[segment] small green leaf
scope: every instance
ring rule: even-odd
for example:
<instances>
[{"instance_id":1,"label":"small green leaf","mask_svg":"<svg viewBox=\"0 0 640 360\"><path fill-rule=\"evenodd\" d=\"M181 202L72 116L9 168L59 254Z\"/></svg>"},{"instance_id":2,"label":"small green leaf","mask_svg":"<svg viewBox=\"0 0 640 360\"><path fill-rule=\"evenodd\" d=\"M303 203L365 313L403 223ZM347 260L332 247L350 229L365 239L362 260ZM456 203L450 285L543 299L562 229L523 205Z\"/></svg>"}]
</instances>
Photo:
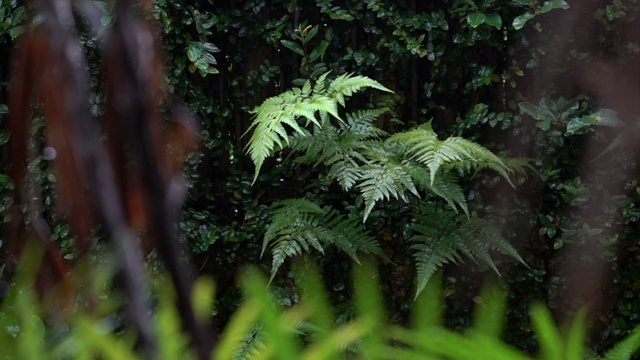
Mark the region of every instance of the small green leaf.
<instances>
[{"instance_id":1,"label":"small green leaf","mask_svg":"<svg viewBox=\"0 0 640 360\"><path fill-rule=\"evenodd\" d=\"M551 227L547 229L547 235L549 238L553 238L556 234L557 232L556 228L552 227Z\"/></svg>"},{"instance_id":2,"label":"small green leaf","mask_svg":"<svg viewBox=\"0 0 640 360\"><path fill-rule=\"evenodd\" d=\"M202 71L207 71L209 65L208 61L204 58L201 58L194 62L194 65L199 69L204 70Z\"/></svg>"},{"instance_id":3,"label":"small green leaf","mask_svg":"<svg viewBox=\"0 0 640 360\"><path fill-rule=\"evenodd\" d=\"M463 0L466 4L470 5L472 8L476 9L477 7L473 1L471 0Z\"/></svg>"},{"instance_id":4,"label":"small green leaf","mask_svg":"<svg viewBox=\"0 0 640 360\"><path fill-rule=\"evenodd\" d=\"M573 134L579 131L584 127L585 127L585 123L582 118L577 118L577 117L570 120L570 121L567 125L567 133L569 134Z\"/></svg>"},{"instance_id":5,"label":"small green leaf","mask_svg":"<svg viewBox=\"0 0 640 360\"><path fill-rule=\"evenodd\" d=\"M560 9L558 8L565 9L565 10L570 8L570 5L564 0L553 0L546 2L549 3L553 9Z\"/></svg>"},{"instance_id":6,"label":"small green leaf","mask_svg":"<svg viewBox=\"0 0 640 360\"><path fill-rule=\"evenodd\" d=\"M106 15L102 15L100 19L102 25L104 26L108 26L112 22L113 18L112 16Z\"/></svg>"},{"instance_id":7,"label":"small green leaf","mask_svg":"<svg viewBox=\"0 0 640 360\"><path fill-rule=\"evenodd\" d=\"M531 20L534 16L534 15L528 12L524 14L517 17L513 20L513 25L514 29L519 30L524 27L527 21Z\"/></svg>"},{"instance_id":8,"label":"small green leaf","mask_svg":"<svg viewBox=\"0 0 640 360\"><path fill-rule=\"evenodd\" d=\"M575 115L574 113L579 109L579 105L580 105L579 101L577 99L573 99L573 100L567 102L561 106L561 111L560 109L561 114L559 116L560 119L565 119Z\"/></svg>"},{"instance_id":9,"label":"small green leaf","mask_svg":"<svg viewBox=\"0 0 640 360\"><path fill-rule=\"evenodd\" d=\"M9 110L7 105L3 104L0 104L0 114L7 114Z\"/></svg>"},{"instance_id":10,"label":"small green leaf","mask_svg":"<svg viewBox=\"0 0 640 360\"><path fill-rule=\"evenodd\" d=\"M199 22L200 27L204 28L202 29L207 29L211 28L214 24L214 23L213 19L209 18L204 18L206 19L202 19L202 22Z\"/></svg>"},{"instance_id":11,"label":"small green leaf","mask_svg":"<svg viewBox=\"0 0 640 360\"><path fill-rule=\"evenodd\" d=\"M502 21L501 16L497 13L494 12L490 13L486 13L485 16L485 20L484 22L489 25L494 27L499 30L502 28Z\"/></svg>"},{"instance_id":12,"label":"small green leaf","mask_svg":"<svg viewBox=\"0 0 640 360\"><path fill-rule=\"evenodd\" d=\"M550 129L550 124L551 124L550 120L546 120L539 122L535 125L539 128L544 131L546 131Z\"/></svg>"},{"instance_id":13,"label":"small green leaf","mask_svg":"<svg viewBox=\"0 0 640 360\"><path fill-rule=\"evenodd\" d=\"M539 9L539 13L542 14L546 13L552 10L553 8L551 3L549 2L545 2L541 8Z\"/></svg>"},{"instance_id":14,"label":"small green leaf","mask_svg":"<svg viewBox=\"0 0 640 360\"><path fill-rule=\"evenodd\" d=\"M220 52L220 49L216 46L214 44L207 42L203 43L201 43L203 49L209 52L214 53Z\"/></svg>"},{"instance_id":15,"label":"small green leaf","mask_svg":"<svg viewBox=\"0 0 640 360\"><path fill-rule=\"evenodd\" d=\"M209 53L203 53L203 54L202 58L206 60L209 64L214 65L218 64L217 63L217 61L214 56Z\"/></svg>"},{"instance_id":16,"label":"small green leaf","mask_svg":"<svg viewBox=\"0 0 640 360\"><path fill-rule=\"evenodd\" d=\"M533 104L526 102L519 102L518 106L522 112L531 116L537 120L550 122L550 121L556 119L553 115L549 110Z\"/></svg>"},{"instance_id":17,"label":"small green leaf","mask_svg":"<svg viewBox=\"0 0 640 360\"><path fill-rule=\"evenodd\" d=\"M25 31L25 30L24 26L17 26L10 29L9 32L10 37L14 40Z\"/></svg>"},{"instance_id":18,"label":"small green leaf","mask_svg":"<svg viewBox=\"0 0 640 360\"><path fill-rule=\"evenodd\" d=\"M298 54L302 56L305 56L304 51L301 46L297 43L289 40L281 40L281 42L284 46Z\"/></svg>"},{"instance_id":19,"label":"small green leaf","mask_svg":"<svg viewBox=\"0 0 640 360\"><path fill-rule=\"evenodd\" d=\"M311 40L317 33L319 28L319 26L315 26L308 31L305 37L305 44Z\"/></svg>"},{"instance_id":20,"label":"small green leaf","mask_svg":"<svg viewBox=\"0 0 640 360\"><path fill-rule=\"evenodd\" d=\"M475 28L479 26L481 24L485 22L486 18L485 14L481 13L473 13L468 15L467 20L467 21L471 27Z\"/></svg>"},{"instance_id":21,"label":"small green leaf","mask_svg":"<svg viewBox=\"0 0 640 360\"><path fill-rule=\"evenodd\" d=\"M329 44L327 41L322 41L320 44L313 49L309 57L309 61L313 62L314 61L318 59L320 57L324 56L324 55Z\"/></svg>"},{"instance_id":22,"label":"small green leaf","mask_svg":"<svg viewBox=\"0 0 640 360\"><path fill-rule=\"evenodd\" d=\"M202 54L202 50L200 46L200 43L196 42L190 42L189 45L187 53L188 57L191 62L195 62L199 60L201 58ZM198 66L197 63L196 66Z\"/></svg>"},{"instance_id":23,"label":"small green leaf","mask_svg":"<svg viewBox=\"0 0 640 360\"><path fill-rule=\"evenodd\" d=\"M540 213L539 218L540 220L543 225L547 227L551 227L553 226L551 221L547 215L541 214Z\"/></svg>"}]
</instances>

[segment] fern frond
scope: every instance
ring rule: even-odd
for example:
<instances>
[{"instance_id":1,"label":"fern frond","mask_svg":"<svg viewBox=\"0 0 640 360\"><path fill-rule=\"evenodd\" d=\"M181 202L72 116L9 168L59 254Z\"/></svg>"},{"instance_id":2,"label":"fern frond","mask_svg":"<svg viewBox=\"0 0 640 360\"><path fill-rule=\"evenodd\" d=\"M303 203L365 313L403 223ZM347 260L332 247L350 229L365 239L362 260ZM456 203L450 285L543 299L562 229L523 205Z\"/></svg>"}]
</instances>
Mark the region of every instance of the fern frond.
<instances>
[{"instance_id":1,"label":"fern frond","mask_svg":"<svg viewBox=\"0 0 640 360\"><path fill-rule=\"evenodd\" d=\"M279 268L284 262L286 258L301 254L309 251L310 246L321 252L325 251L324 250L313 230L313 221L314 217L323 214L323 210L313 202L303 199L285 199L274 204L274 210L270 219L270 224L265 233L262 248L261 256L263 256L268 245L272 242L272 268L271 281Z\"/></svg>"},{"instance_id":2,"label":"fern frond","mask_svg":"<svg viewBox=\"0 0 640 360\"><path fill-rule=\"evenodd\" d=\"M234 360L247 360L251 359L258 354L260 350L265 348L265 345L262 339L264 330L263 329L263 325L261 323L257 323L252 327L251 327L241 342L239 347L235 351L232 358Z\"/></svg>"},{"instance_id":3,"label":"fern frond","mask_svg":"<svg viewBox=\"0 0 640 360\"><path fill-rule=\"evenodd\" d=\"M537 174L537 170L530 163L530 159L526 158L504 158L502 159L506 166L512 169L516 172L526 177L528 171L532 171Z\"/></svg>"},{"instance_id":4,"label":"fern frond","mask_svg":"<svg viewBox=\"0 0 640 360\"><path fill-rule=\"evenodd\" d=\"M339 234L333 231L333 235L330 239L332 244L347 254L355 261L359 263L357 253L373 254L384 259L388 260L374 237L370 236L369 232L364 230L358 219L349 218L338 214L336 210L326 206L326 227L330 229L339 229Z\"/></svg>"},{"instance_id":5,"label":"fern frond","mask_svg":"<svg viewBox=\"0 0 640 360\"><path fill-rule=\"evenodd\" d=\"M329 206L322 208L313 202L305 199L286 199L273 204L274 210L270 218L270 222L264 237L262 250L263 254L267 247L271 246L272 259L271 280L274 278L279 268L287 258L310 252L313 248L320 253L324 253L324 247L332 245L337 247L358 262L358 253L370 253L385 256L376 241L363 227L357 220L345 217Z\"/></svg>"},{"instance_id":6,"label":"fern frond","mask_svg":"<svg viewBox=\"0 0 640 360\"><path fill-rule=\"evenodd\" d=\"M431 184L431 175L427 168L416 166L411 166L409 172L413 178L415 184L425 191L430 191L444 199L451 207L454 211L458 212L458 208L462 209L465 214L469 217L469 212L465 195L462 188L458 183L458 179L456 175L449 172L442 172L440 176L436 177L434 182Z\"/></svg>"},{"instance_id":7,"label":"fern frond","mask_svg":"<svg viewBox=\"0 0 640 360\"><path fill-rule=\"evenodd\" d=\"M326 112L332 115L335 119L341 120L340 115L339 117L336 101L324 95L318 95L314 94L306 103L301 106L307 108L311 111L316 112ZM320 124L315 121L316 125L320 126Z\"/></svg>"},{"instance_id":8,"label":"fern frond","mask_svg":"<svg viewBox=\"0 0 640 360\"><path fill-rule=\"evenodd\" d=\"M328 71L319 76L316 82L314 87L313 92L317 94L322 94L326 93L326 80L331 71Z\"/></svg>"},{"instance_id":9,"label":"fern frond","mask_svg":"<svg viewBox=\"0 0 640 360\"><path fill-rule=\"evenodd\" d=\"M434 239L423 236L416 236L411 240L419 242L411 246L411 250L415 250L414 254L414 258L416 262L417 276L417 288L415 298L424 290L429 280L437 270L447 263L456 263L459 258L452 242L453 237L448 237L444 236Z\"/></svg>"},{"instance_id":10,"label":"fern frond","mask_svg":"<svg viewBox=\"0 0 640 360\"><path fill-rule=\"evenodd\" d=\"M637 352L640 347L640 329L636 328L624 339L616 344L616 345L605 354L604 359L609 360L614 360L628 359L632 358L633 354Z\"/></svg>"},{"instance_id":11,"label":"fern frond","mask_svg":"<svg viewBox=\"0 0 640 360\"><path fill-rule=\"evenodd\" d=\"M350 159L347 159L335 162L329 169L328 176L336 179L344 191L349 191L357 182L361 180L363 173L359 165Z\"/></svg>"},{"instance_id":12,"label":"fern frond","mask_svg":"<svg viewBox=\"0 0 640 360\"><path fill-rule=\"evenodd\" d=\"M496 171L510 183L508 173L512 171L500 158L484 147L469 140L459 137L450 137L443 141L439 141L429 122L418 128L391 136L386 142L399 144L406 150L404 155L428 167L430 172L430 181L433 185L441 167L447 164L447 168L467 171L471 168L475 169L490 168Z\"/></svg>"},{"instance_id":13,"label":"fern frond","mask_svg":"<svg viewBox=\"0 0 640 360\"><path fill-rule=\"evenodd\" d=\"M374 122L382 115L388 112L389 108L380 108L376 109L370 109L353 112L346 115L347 125L344 130L345 134L349 134L353 135L355 139L361 140L370 139L380 139L388 135L385 131L375 126Z\"/></svg>"},{"instance_id":14,"label":"fern frond","mask_svg":"<svg viewBox=\"0 0 640 360\"><path fill-rule=\"evenodd\" d=\"M289 142L289 138L286 128L283 126L286 124L296 132L300 134L304 134L297 122L297 117L300 116L304 117L310 121L317 123L312 110L305 106L306 97L302 95L301 89L297 88L285 92L278 96L267 99L257 108L251 112L255 117L249 129L255 129L247 146L249 154L256 167L256 178L265 159L270 156L275 149L276 145L282 148Z\"/></svg>"},{"instance_id":15,"label":"fern frond","mask_svg":"<svg viewBox=\"0 0 640 360\"><path fill-rule=\"evenodd\" d=\"M340 124L340 129L328 123L322 128L315 127L312 133L304 136L298 135L292 136L290 145L293 150L303 152L303 155L295 159L301 163L312 163L316 165L322 164L328 167L328 177L336 179L345 191L350 190L362 177L363 171L360 166L371 162L365 154L372 148L377 148L383 145L377 140L387 135L384 131L376 127L372 123L381 115L389 110L384 108L357 111L346 115L346 122Z\"/></svg>"},{"instance_id":16,"label":"fern frond","mask_svg":"<svg viewBox=\"0 0 640 360\"><path fill-rule=\"evenodd\" d=\"M351 74L344 74L335 79L327 89L326 84L326 78L329 73L324 73L313 87L309 80L300 88L294 88L277 96L269 98L251 112L255 117L248 131L253 130L253 134L247 145L247 150L256 168L253 181L255 182L263 163L278 148L283 148L289 145L290 137L288 129L299 135L304 136L309 134L303 128L312 125L320 128L328 124L328 114L341 121L338 111L338 103L344 106L345 97L350 96L364 88L370 87L385 91L390 91L379 83L365 76L355 76ZM304 126L298 123L299 120L305 120Z\"/></svg>"},{"instance_id":17,"label":"fern frond","mask_svg":"<svg viewBox=\"0 0 640 360\"><path fill-rule=\"evenodd\" d=\"M491 247L481 238L474 234L474 228L467 226L469 224L462 224L460 225L470 233L464 234L457 233L459 241L456 245L458 249L464 253L470 259L477 263L480 261L493 270L497 274L501 276L490 253Z\"/></svg>"},{"instance_id":18,"label":"fern frond","mask_svg":"<svg viewBox=\"0 0 640 360\"><path fill-rule=\"evenodd\" d=\"M473 226L481 231L481 236L491 248L511 257L523 265L529 267L522 258L514 247L505 239L501 235L498 229L485 219L477 218L470 218L468 220Z\"/></svg>"},{"instance_id":19,"label":"fern frond","mask_svg":"<svg viewBox=\"0 0 640 360\"><path fill-rule=\"evenodd\" d=\"M315 127L312 133L301 135L292 135L290 144L292 151L304 153L295 159L298 163L315 164L313 165L325 164L338 154L340 137L339 129L329 124L321 128Z\"/></svg>"},{"instance_id":20,"label":"fern frond","mask_svg":"<svg viewBox=\"0 0 640 360\"><path fill-rule=\"evenodd\" d=\"M405 165L389 162L383 163L378 162L362 167L362 172L361 181L357 186L360 190L364 200L365 206L365 210L363 218L364 223L371 211L377 202L382 200L401 199L406 202L405 191L408 191L419 197L411 176L406 172Z\"/></svg>"},{"instance_id":21,"label":"fern frond","mask_svg":"<svg viewBox=\"0 0 640 360\"><path fill-rule=\"evenodd\" d=\"M417 286L416 297L419 295L437 269L447 263L460 261L459 254L464 254L473 261L482 263L489 267L499 275L497 267L491 255L491 250L496 250L503 254L510 256L526 266L526 264L512 245L501 236L498 230L485 220L474 218L469 219L446 210L437 208L434 204L428 204L422 207L423 213L416 216L415 223L410 227L415 234L409 240L416 243L411 248L416 251L414 255L417 271Z\"/></svg>"},{"instance_id":22,"label":"fern frond","mask_svg":"<svg viewBox=\"0 0 640 360\"><path fill-rule=\"evenodd\" d=\"M335 79L329 86L328 94L340 104L345 107L344 98L350 96L367 87L373 88L387 92L393 92L378 82L365 76L355 76L352 74L343 74Z\"/></svg>"}]
</instances>

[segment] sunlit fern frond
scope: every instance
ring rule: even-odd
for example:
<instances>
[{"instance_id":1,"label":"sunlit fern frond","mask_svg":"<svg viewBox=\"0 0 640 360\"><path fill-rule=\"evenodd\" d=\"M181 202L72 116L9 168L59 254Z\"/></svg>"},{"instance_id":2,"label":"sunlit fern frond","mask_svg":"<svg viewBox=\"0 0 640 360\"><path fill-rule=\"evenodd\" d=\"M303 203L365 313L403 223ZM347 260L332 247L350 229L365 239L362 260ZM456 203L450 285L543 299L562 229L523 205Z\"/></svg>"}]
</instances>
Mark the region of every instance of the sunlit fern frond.
<instances>
[{"instance_id":1,"label":"sunlit fern frond","mask_svg":"<svg viewBox=\"0 0 640 360\"><path fill-rule=\"evenodd\" d=\"M344 126L344 132L352 134L357 140L372 139L380 139L389 135L386 132L376 126L375 123L378 118L390 110L386 108L379 108L377 109L373 109L361 110L349 113L346 116L346 126Z\"/></svg>"},{"instance_id":2,"label":"sunlit fern frond","mask_svg":"<svg viewBox=\"0 0 640 360\"><path fill-rule=\"evenodd\" d=\"M386 91L390 91L376 81L364 76L355 76L351 74L343 74L332 81L328 88L325 84L328 73L322 75L313 87L309 80L300 88L294 88L279 95L268 99L251 112L254 118L249 130L253 129L253 133L247 145L247 151L256 168L254 177L255 181L264 162L277 148L281 149L289 145L290 137L289 130L301 135L305 134L304 128L311 126L321 127L327 123L325 114L329 114L339 120L338 104L344 105L345 98L363 89L368 87Z\"/></svg>"},{"instance_id":3,"label":"sunlit fern frond","mask_svg":"<svg viewBox=\"0 0 640 360\"><path fill-rule=\"evenodd\" d=\"M459 137L450 137L442 141L438 139L429 122L412 130L396 134L387 139L387 143L396 143L401 145L405 148L406 156L428 167L430 172L430 183L434 183L440 169L444 166L449 169L454 169L465 171L472 169L478 170L484 168L494 169L510 183L509 175L511 171L500 158L484 147L469 140Z\"/></svg>"},{"instance_id":4,"label":"sunlit fern frond","mask_svg":"<svg viewBox=\"0 0 640 360\"><path fill-rule=\"evenodd\" d=\"M393 92L376 81L365 76L349 74L344 74L337 77L329 86L328 93L331 97L336 99L339 104L345 106L344 99L365 88L372 88L387 92Z\"/></svg>"}]
</instances>

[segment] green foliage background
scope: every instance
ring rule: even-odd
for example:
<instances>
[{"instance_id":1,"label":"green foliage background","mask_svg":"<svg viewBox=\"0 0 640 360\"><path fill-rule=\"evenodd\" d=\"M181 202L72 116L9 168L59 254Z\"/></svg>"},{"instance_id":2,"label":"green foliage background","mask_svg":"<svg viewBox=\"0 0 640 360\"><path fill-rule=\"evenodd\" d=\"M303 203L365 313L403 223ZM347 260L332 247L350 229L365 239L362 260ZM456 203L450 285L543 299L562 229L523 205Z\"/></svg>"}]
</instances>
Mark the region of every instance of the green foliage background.
<instances>
[{"instance_id":1,"label":"green foliage background","mask_svg":"<svg viewBox=\"0 0 640 360\"><path fill-rule=\"evenodd\" d=\"M346 192L321 168L301 163L289 149L266 159L254 182L255 167L245 150L251 135L244 135L254 121L251 111L266 99L326 74L356 73L373 79L394 92L366 91L349 99L348 111L388 108L388 112L375 117L375 127L392 135L430 123L440 139L461 135L506 158L530 158L531 171L510 175L515 189L497 172L485 171L459 180L471 214L489 221L517 250L528 267L509 261L496 260L503 286L509 286L505 340L528 353L538 351L529 318L529 307L535 299L544 302L557 315L574 313L588 292L563 296L569 274L565 270L572 256L582 256L581 262L602 262L610 278L601 293L591 335L594 350L602 352L631 332L640 315L640 266L637 262L640 194L635 153L609 127L625 125L626 133L637 134L637 113L618 115L599 100L616 91L604 83L595 90L577 87L572 68L596 66L603 57L624 65L639 63L638 45L625 31L638 25L638 0L572 1L544 0L352 1L277 1L155 1L155 6L167 58L168 89L202 119L202 152L186 158L187 174L192 184L180 225L184 240L193 252L194 267L216 279L219 290L214 323L221 328L241 301L234 274L247 262L271 271L271 258L261 255L264 237L283 200L304 197L339 210L347 220L358 219L362 208L356 192ZM381 281L391 323L407 323L414 304L415 284L414 242L415 203L389 200L373 207L362 229L377 242L388 261L380 257ZM496 277L483 265L468 262L462 267L444 267L445 325L457 330L469 328L480 279ZM329 297L338 322L352 316L349 255L328 246L317 258L329 287ZM11 48L25 18L25 8L16 0L1 0L0 11L0 122L8 110L5 105ZM290 275L289 264L285 261L272 283L276 300L286 307L294 305L301 299ZM73 258L71 235L51 206L49 217L54 223L56 237ZM587 41L577 32L559 32L563 20L579 16L591 28ZM0 212L10 206L11 180L0 175ZM95 50L97 40L85 34L85 46L95 74L101 69ZM42 158L41 165L47 206L56 198ZM110 26L110 2L95 1L103 13L102 24ZM97 91L92 97L92 111L100 116L103 96ZM432 206L447 207L445 200L434 196L424 199ZM1 143L9 137L2 132Z\"/></svg>"}]
</instances>

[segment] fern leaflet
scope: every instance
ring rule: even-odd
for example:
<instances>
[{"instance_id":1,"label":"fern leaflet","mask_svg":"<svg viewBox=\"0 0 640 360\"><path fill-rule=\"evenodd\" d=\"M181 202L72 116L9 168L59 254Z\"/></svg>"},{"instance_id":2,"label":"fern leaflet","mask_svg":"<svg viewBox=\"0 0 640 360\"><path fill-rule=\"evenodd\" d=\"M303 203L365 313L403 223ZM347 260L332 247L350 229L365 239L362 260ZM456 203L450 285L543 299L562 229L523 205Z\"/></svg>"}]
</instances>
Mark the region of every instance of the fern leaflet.
<instances>
[{"instance_id":1,"label":"fern leaflet","mask_svg":"<svg viewBox=\"0 0 640 360\"><path fill-rule=\"evenodd\" d=\"M373 88L387 92L393 92L376 81L364 76L359 75L355 76L352 74L343 74L338 77L330 84L328 94L344 107L345 105L344 98L352 95L367 87Z\"/></svg>"},{"instance_id":2,"label":"fern leaflet","mask_svg":"<svg viewBox=\"0 0 640 360\"><path fill-rule=\"evenodd\" d=\"M358 253L369 253L385 257L376 240L356 220L345 217L329 206L322 208L313 202L305 199L287 199L275 203L268 227L264 237L262 250L263 254L268 246L271 246L272 259L271 280L275 277L277 271L287 258L310 252L312 248L323 254L325 246L332 245L349 255L354 261L359 262Z\"/></svg>"},{"instance_id":3,"label":"fern leaflet","mask_svg":"<svg viewBox=\"0 0 640 360\"><path fill-rule=\"evenodd\" d=\"M386 142L399 144L404 147L406 156L428 167L430 171L430 182L434 183L439 170L444 164L448 167L463 170L490 168L496 171L510 183L508 173L513 171L507 167L500 158L484 147L466 139L458 137L450 137L443 141L438 139L429 122L415 129L391 136Z\"/></svg>"},{"instance_id":4,"label":"fern leaflet","mask_svg":"<svg viewBox=\"0 0 640 360\"><path fill-rule=\"evenodd\" d=\"M363 220L365 222L376 202L383 200L400 199L407 201L404 191L408 191L416 196L419 196L411 177L402 164L387 162L385 163L374 163L363 167L360 182L357 186L361 191L365 204L365 209Z\"/></svg>"},{"instance_id":5,"label":"fern leaflet","mask_svg":"<svg viewBox=\"0 0 640 360\"><path fill-rule=\"evenodd\" d=\"M257 323L251 327L244 337L235 351L233 355L232 360L247 360L251 359L259 354L260 350L264 349L265 345L263 339L264 332L262 323Z\"/></svg>"},{"instance_id":6,"label":"fern leaflet","mask_svg":"<svg viewBox=\"0 0 640 360\"><path fill-rule=\"evenodd\" d=\"M417 271L417 282L416 297L422 292L430 279L437 269L450 262L456 263L461 260L460 254L463 254L474 261L483 263L499 274L497 267L491 255L491 250L496 250L515 259L526 266L524 261L513 247L500 235L499 231L486 220L457 215L452 212L441 209L432 204L427 204L421 208L425 211L416 217L416 221L411 228L415 234L409 240L416 243L410 247L415 251L414 255Z\"/></svg>"}]
</instances>

